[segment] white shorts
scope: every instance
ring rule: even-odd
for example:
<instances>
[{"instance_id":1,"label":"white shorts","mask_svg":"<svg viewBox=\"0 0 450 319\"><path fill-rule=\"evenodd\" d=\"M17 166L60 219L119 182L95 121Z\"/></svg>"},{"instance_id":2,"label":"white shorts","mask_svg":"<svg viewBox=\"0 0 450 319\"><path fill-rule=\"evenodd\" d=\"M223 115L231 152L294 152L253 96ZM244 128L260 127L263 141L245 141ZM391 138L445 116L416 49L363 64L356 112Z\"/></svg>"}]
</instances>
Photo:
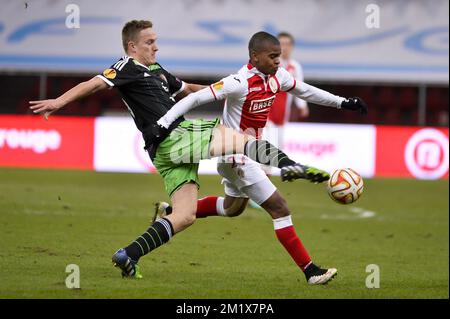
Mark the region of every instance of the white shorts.
<instances>
[{"instance_id":1,"label":"white shorts","mask_svg":"<svg viewBox=\"0 0 450 319\"><path fill-rule=\"evenodd\" d=\"M265 202L276 190L276 188L264 172L259 163L257 163L243 155L232 155L230 156L224 157L217 163L217 170L223 178L222 183L224 186L225 194L232 197L249 198L251 199L259 205Z\"/></svg>"}]
</instances>

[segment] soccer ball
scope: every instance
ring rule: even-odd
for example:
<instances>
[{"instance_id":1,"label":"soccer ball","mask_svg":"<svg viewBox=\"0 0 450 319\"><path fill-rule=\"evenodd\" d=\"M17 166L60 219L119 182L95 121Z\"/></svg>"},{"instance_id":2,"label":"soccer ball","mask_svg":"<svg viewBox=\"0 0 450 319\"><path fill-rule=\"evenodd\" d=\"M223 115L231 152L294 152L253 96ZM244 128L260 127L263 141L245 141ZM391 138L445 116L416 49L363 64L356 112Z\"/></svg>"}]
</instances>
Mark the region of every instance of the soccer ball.
<instances>
[{"instance_id":1,"label":"soccer ball","mask_svg":"<svg viewBox=\"0 0 450 319\"><path fill-rule=\"evenodd\" d=\"M339 203L344 204L350 204L356 201L361 195L363 191L363 180L361 176L353 170L349 168L335 170L328 181L327 188L328 193L333 200Z\"/></svg>"}]
</instances>

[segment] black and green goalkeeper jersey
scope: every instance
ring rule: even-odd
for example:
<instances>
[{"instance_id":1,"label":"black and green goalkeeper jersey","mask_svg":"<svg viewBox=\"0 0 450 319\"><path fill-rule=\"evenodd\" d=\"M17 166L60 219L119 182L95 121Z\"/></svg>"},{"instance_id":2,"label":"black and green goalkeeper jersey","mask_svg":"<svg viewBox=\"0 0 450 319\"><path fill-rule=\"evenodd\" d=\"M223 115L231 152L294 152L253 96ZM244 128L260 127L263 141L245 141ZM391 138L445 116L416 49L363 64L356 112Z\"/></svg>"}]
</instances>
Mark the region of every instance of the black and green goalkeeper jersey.
<instances>
[{"instance_id":1,"label":"black and green goalkeeper jersey","mask_svg":"<svg viewBox=\"0 0 450 319\"><path fill-rule=\"evenodd\" d=\"M147 67L129 56L124 56L98 76L110 86L116 86L120 93L125 104L133 118L137 127L143 134L146 149L150 148L153 137L149 126L156 123L175 103L174 97L184 89L184 83L179 79L168 72L158 63L153 64ZM168 131L169 132L185 119L181 117L171 125Z\"/></svg>"}]
</instances>

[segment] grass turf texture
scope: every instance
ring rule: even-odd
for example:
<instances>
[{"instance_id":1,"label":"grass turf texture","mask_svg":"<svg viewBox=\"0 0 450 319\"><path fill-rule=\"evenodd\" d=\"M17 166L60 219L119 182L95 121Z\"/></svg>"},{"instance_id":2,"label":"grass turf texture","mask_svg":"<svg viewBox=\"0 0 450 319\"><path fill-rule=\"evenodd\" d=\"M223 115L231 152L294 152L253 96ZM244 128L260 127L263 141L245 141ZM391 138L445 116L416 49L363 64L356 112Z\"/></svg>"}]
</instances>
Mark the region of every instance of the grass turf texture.
<instances>
[{"instance_id":1,"label":"grass turf texture","mask_svg":"<svg viewBox=\"0 0 450 319\"><path fill-rule=\"evenodd\" d=\"M285 197L292 212L294 225L315 262L322 266L338 268L338 276L327 286L308 286L302 273L276 239L271 220L264 211L249 208L238 218L211 217L198 220L193 226L178 234L167 244L142 258L140 263L144 278L140 281L121 279L119 269L112 267L111 256L119 248L127 245L146 230L153 212L153 202L167 199L160 176L150 174L116 174L79 171L0 169L0 226L1 240L0 263L0 298L311 298L449 298L449 212L448 181L420 181L405 179L365 179L365 192L359 201L351 205L341 205L333 202L326 193L324 184L314 185L304 181L281 183L278 178L272 178ZM200 196L222 194L223 190L218 176L201 176ZM81 289L66 289L65 280L68 275L65 271L68 264L76 264L80 266ZM380 267L380 289L366 289L366 267L371 263ZM376 213L374 217L360 218L368 211Z\"/></svg>"}]
</instances>

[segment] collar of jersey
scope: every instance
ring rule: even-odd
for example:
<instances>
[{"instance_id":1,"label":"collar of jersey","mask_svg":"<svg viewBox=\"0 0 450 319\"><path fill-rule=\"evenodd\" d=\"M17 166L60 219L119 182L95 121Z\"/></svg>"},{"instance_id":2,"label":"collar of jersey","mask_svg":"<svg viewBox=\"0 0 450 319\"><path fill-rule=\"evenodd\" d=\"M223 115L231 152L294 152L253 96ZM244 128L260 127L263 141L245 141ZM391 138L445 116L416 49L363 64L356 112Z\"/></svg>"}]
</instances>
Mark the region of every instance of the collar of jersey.
<instances>
[{"instance_id":1,"label":"collar of jersey","mask_svg":"<svg viewBox=\"0 0 450 319\"><path fill-rule=\"evenodd\" d=\"M253 73L254 74L258 75L263 78L265 78L269 76L270 75L267 75L261 72L249 62L248 61L247 67L249 72Z\"/></svg>"},{"instance_id":2,"label":"collar of jersey","mask_svg":"<svg viewBox=\"0 0 450 319\"><path fill-rule=\"evenodd\" d=\"M133 58L132 59L135 65L138 65L143 67L147 69L149 69L149 68Z\"/></svg>"},{"instance_id":3,"label":"collar of jersey","mask_svg":"<svg viewBox=\"0 0 450 319\"><path fill-rule=\"evenodd\" d=\"M149 66L148 67L139 62L133 58L132 59L135 64L143 67L150 71L152 71L152 68L150 68L154 65L158 65L158 68L156 69L160 69L161 68L158 63L155 63Z\"/></svg>"}]
</instances>

